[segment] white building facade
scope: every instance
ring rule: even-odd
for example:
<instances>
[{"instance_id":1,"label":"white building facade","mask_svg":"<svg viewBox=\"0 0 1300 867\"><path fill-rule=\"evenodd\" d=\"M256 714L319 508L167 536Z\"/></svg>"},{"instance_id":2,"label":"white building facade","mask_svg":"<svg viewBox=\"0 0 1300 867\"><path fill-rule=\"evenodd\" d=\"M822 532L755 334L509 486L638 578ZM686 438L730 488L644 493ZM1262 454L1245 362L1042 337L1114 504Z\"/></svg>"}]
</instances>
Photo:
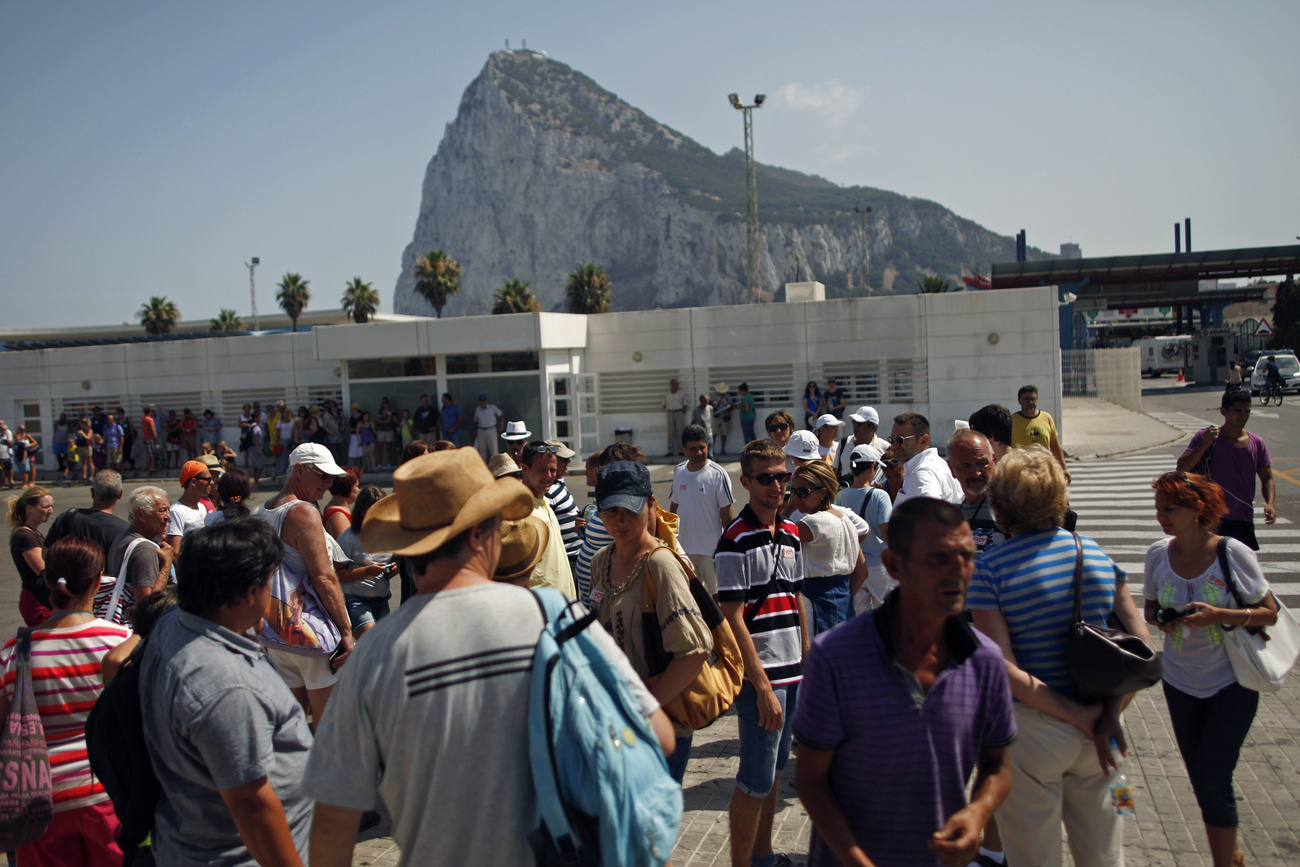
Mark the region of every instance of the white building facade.
<instances>
[{"instance_id":1,"label":"white building facade","mask_svg":"<svg viewBox=\"0 0 1300 867\"><path fill-rule=\"evenodd\" d=\"M55 418L85 414L94 406L123 407L135 419L145 403L166 409L213 409L225 422L225 438L234 441L240 406L258 399L264 407L281 398L294 408L330 398L376 410L384 396L394 408L413 409L426 394L435 405L446 391L468 416L482 392L512 420L524 420L536 438L558 438L584 454L614 440L616 430L630 428L648 455L662 453L667 422L660 403L673 377L693 400L725 381L732 393L745 381L756 401L758 433L767 412L785 407L802 426L801 396L806 382L834 378L847 392L847 406L875 405L887 435L890 416L912 410L928 416L939 441L974 410L992 402L1014 407L1017 388L1029 382L1039 386L1043 407L1060 420L1061 377L1055 288L1043 288L580 315L549 313L393 321L315 327L308 332L0 352L0 408L11 429L23 423L45 446ZM734 453L741 443L738 414L733 413L728 444ZM461 442L472 443L472 421L467 420ZM55 465L48 446L42 453L45 470Z\"/></svg>"}]
</instances>

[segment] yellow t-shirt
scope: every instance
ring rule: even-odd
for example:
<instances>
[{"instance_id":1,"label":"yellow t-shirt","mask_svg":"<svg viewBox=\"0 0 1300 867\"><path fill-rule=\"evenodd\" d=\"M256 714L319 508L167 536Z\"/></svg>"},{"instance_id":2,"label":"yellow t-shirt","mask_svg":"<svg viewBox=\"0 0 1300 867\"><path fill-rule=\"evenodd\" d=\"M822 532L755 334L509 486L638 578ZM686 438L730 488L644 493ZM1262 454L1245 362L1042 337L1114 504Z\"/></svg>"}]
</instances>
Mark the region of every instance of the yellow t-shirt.
<instances>
[{"instance_id":1,"label":"yellow t-shirt","mask_svg":"<svg viewBox=\"0 0 1300 867\"><path fill-rule=\"evenodd\" d=\"M563 593L570 599L576 599L577 595L571 570L562 540L559 522L553 510L545 500L535 498L532 516L537 518L549 526L549 539L541 560L537 564L529 580L529 588L542 586L551 587Z\"/></svg>"},{"instance_id":2,"label":"yellow t-shirt","mask_svg":"<svg viewBox=\"0 0 1300 867\"><path fill-rule=\"evenodd\" d=\"M1012 415L1012 447L1026 447L1032 444L1037 443L1050 450L1052 441L1058 441L1058 433L1053 418L1048 412L1040 410L1037 416L1031 419L1024 416L1021 412L1017 412Z\"/></svg>"}]
</instances>

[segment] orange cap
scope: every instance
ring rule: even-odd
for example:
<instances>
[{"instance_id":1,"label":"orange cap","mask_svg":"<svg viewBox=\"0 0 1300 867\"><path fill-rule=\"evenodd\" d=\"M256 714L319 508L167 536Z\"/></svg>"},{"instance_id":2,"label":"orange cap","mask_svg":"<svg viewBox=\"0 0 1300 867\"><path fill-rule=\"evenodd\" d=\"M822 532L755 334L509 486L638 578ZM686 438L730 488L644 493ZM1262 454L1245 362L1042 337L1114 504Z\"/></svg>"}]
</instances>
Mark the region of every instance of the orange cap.
<instances>
[{"instance_id":1,"label":"orange cap","mask_svg":"<svg viewBox=\"0 0 1300 867\"><path fill-rule=\"evenodd\" d=\"M196 476L204 472L209 472L209 467L205 464L196 460L190 460L185 463L180 470L179 483L184 487L192 479Z\"/></svg>"}]
</instances>

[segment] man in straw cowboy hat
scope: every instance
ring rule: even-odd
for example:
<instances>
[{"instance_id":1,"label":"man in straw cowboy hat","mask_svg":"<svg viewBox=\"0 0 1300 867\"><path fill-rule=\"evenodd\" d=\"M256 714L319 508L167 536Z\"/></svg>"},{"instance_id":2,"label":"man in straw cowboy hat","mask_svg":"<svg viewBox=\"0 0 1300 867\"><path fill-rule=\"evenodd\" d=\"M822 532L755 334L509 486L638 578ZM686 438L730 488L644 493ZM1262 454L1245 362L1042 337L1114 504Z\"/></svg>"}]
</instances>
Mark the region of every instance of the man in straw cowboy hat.
<instances>
[{"instance_id":1,"label":"man in straw cowboy hat","mask_svg":"<svg viewBox=\"0 0 1300 867\"><path fill-rule=\"evenodd\" d=\"M375 504L364 519L360 541L367 552L390 552L407 558L420 594L369 631L341 675L329 711L318 729L303 785L316 799L310 854L314 867L350 866L360 817L381 796L393 815L394 835L403 853L403 863L533 865L536 859L526 837L537 821L528 750L528 721L532 658L543 623L537 600L510 581L519 579L544 543L516 524L510 533L509 572L495 582L503 556L502 522L526 520L533 509L533 495L518 478L495 478L472 447L427 454L405 463L394 472L394 493ZM590 634L623 671L662 742L672 742L672 726L608 635L596 628Z\"/></svg>"}]
</instances>

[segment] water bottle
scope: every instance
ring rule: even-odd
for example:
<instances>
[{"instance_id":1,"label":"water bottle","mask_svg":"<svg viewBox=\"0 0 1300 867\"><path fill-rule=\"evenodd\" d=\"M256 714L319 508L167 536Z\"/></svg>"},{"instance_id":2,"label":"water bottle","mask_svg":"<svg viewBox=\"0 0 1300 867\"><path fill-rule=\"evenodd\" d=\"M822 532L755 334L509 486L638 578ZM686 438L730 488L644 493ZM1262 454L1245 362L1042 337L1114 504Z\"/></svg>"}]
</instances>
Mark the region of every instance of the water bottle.
<instances>
[{"instance_id":1,"label":"water bottle","mask_svg":"<svg viewBox=\"0 0 1300 867\"><path fill-rule=\"evenodd\" d=\"M1120 751L1117 739L1113 738L1108 742L1117 766L1109 784L1112 806L1116 815L1125 818L1135 818L1135 804L1133 788L1122 768L1124 758Z\"/></svg>"}]
</instances>

